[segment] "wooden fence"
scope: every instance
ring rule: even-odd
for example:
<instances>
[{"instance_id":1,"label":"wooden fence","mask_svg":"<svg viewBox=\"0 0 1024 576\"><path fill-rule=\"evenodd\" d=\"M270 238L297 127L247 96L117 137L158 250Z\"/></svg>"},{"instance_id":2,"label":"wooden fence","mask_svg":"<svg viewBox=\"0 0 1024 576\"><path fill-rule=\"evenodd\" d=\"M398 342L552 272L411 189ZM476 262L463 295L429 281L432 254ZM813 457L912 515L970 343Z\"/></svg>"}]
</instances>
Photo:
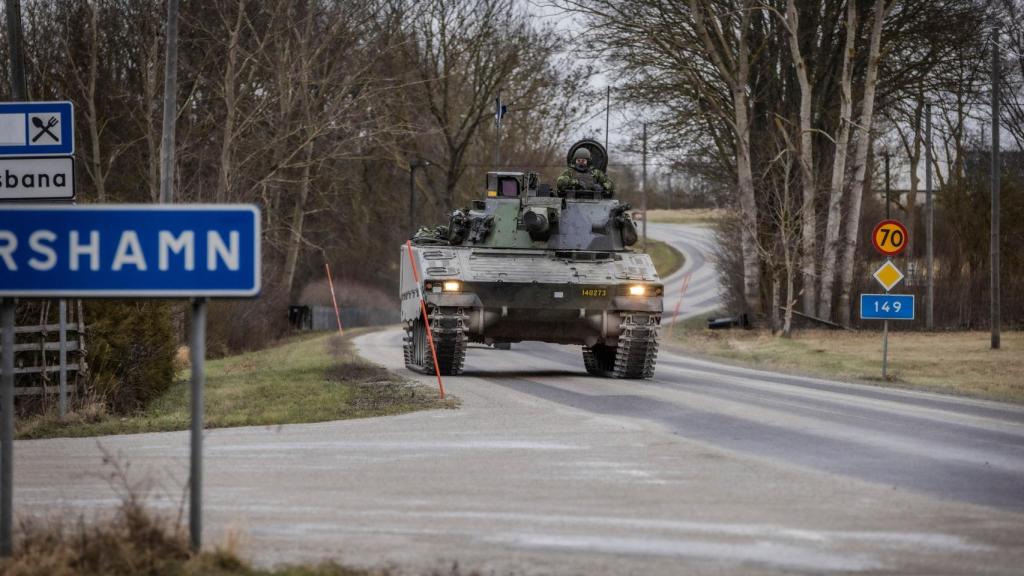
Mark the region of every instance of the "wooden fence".
<instances>
[{"instance_id":1,"label":"wooden fence","mask_svg":"<svg viewBox=\"0 0 1024 576\"><path fill-rule=\"evenodd\" d=\"M68 306L71 318L63 324L50 322L50 305L44 304L40 316L40 324L27 326L16 326L15 331L15 372L16 377L15 396L42 396L61 393L61 374L63 370L67 393L76 394L87 374L86 353L86 327L83 318L81 301L75 306ZM66 399L60 403L65 405Z\"/></svg>"}]
</instances>

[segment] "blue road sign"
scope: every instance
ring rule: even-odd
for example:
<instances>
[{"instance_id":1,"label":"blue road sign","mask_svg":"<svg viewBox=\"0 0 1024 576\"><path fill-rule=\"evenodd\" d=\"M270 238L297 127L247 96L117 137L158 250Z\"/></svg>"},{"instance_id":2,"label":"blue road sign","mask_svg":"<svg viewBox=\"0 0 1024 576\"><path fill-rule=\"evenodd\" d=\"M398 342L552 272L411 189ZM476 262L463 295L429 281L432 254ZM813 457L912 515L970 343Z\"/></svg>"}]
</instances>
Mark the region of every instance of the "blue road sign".
<instances>
[{"instance_id":1,"label":"blue road sign","mask_svg":"<svg viewBox=\"0 0 1024 576\"><path fill-rule=\"evenodd\" d=\"M74 154L74 124L72 103L67 101L58 102L0 102L0 157L35 156L69 156Z\"/></svg>"},{"instance_id":2,"label":"blue road sign","mask_svg":"<svg viewBox=\"0 0 1024 576\"><path fill-rule=\"evenodd\" d=\"M166 298L195 297L252 297L261 290L260 211L251 205L123 205L51 206L4 205L0 207L0 296L39 297L143 297Z\"/></svg>"},{"instance_id":3,"label":"blue road sign","mask_svg":"<svg viewBox=\"0 0 1024 576\"><path fill-rule=\"evenodd\" d=\"M908 294L861 294L860 307L860 319L900 320L913 320L915 316L915 296Z\"/></svg>"}]
</instances>

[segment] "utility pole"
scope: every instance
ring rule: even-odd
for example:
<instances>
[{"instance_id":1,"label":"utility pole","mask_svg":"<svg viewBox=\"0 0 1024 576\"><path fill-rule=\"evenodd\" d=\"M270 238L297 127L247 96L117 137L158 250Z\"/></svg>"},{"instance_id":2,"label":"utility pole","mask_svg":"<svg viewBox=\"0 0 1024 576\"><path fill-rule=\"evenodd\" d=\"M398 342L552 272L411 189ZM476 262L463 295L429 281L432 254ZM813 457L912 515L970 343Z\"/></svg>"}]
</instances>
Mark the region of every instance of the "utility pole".
<instances>
[{"instance_id":1,"label":"utility pole","mask_svg":"<svg viewBox=\"0 0 1024 576\"><path fill-rule=\"evenodd\" d=\"M415 226L415 215L416 211L415 192L415 166L410 162L409 179L409 224L408 228L410 237L416 233Z\"/></svg>"},{"instance_id":2,"label":"utility pole","mask_svg":"<svg viewBox=\"0 0 1024 576\"><path fill-rule=\"evenodd\" d=\"M927 295L926 318L926 328L931 331L934 327L934 211L932 173L933 152L932 145L932 116L931 103L926 108L925 127L926 166L925 177L926 199L926 262L927 268L926 273Z\"/></svg>"},{"instance_id":3,"label":"utility pole","mask_svg":"<svg viewBox=\"0 0 1024 576\"><path fill-rule=\"evenodd\" d=\"M992 69L992 152L991 175L991 221L990 256L991 326L991 349L1000 349L1000 259L999 242L1000 220L1000 172L1001 168L1000 155L1000 69L999 28L997 24L992 31L992 50L993 54Z\"/></svg>"},{"instance_id":4,"label":"utility pole","mask_svg":"<svg viewBox=\"0 0 1024 576\"><path fill-rule=\"evenodd\" d=\"M610 85L606 87L606 112L605 135L605 151L607 156L608 151L609 141L610 110Z\"/></svg>"},{"instance_id":5,"label":"utility pole","mask_svg":"<svg viewBox=\"0 0 1024 576\"><path fill-rule=\"evenodd\" d=\"M27 95L23 57L23 44L20 8L20 0L6 0L5 7L7 14L7 35L9 39L11 83L13 101L27 101Z\"/></svg>"},{"instance_id":6,"label":"utility pole","mask_svg":"<svg viewBox=\"0 0 1024 576\"><path fill-rule=\"evenodd\" d=\"M190 459L189 492L189 536L191 550L196 553L201 549L202 537L202 461L203 448L205 367L206 347L207 299L195 298L191 306L191 335L190 342L191 376L190 396L191 402ZM175 142L177 109L176 102L177 65L178 0L167 0L166 43L162 131L160 159L160 190L159 203L164 204L174 203Z\"/></svg>"},{"instance_id":7,"label":"utility pole","mask_svg":"<svg viewBox=\"0 0 1024 576\"><path fill-rule=\"evenodd\" d=\"M13 478L14 392L15 381L14 361L16 298L1 298L0 303L0 318L2 326L2 361L0 365L0 443L0 557L10 557L13 552ZM6 0L7 33L9 44L12 96L14 101L28 101L23 58L22 26L19 0Z\"/></svg>"},{"instance_id":8,"label":"utility pole","mask_svg":"<svg viewBox=\"0 0 1024 576\"><path fill-rule=\"evenodd\" d=\"M165 80L163 104L163 114L162 135L160 159L160 195L159 200L161 204L173 203L174 199L173 183L175 160L175 130L177 110L176 105L178 0L167 0L167 10L165 58Z\"/></svg>"},{"instance_id":9,"label":"utility pole","mask_svg":"<svg viewBox=\"0 0 1024 576\"><path fill-rule=\"evenodd\" d=\"M409 190L410 194L409 203L409 224L410 236L416 234L415 221L416 210L415 191L415 172L417 168L425 168L431 165L429 161L418 159L410 160L410 186Z\"/></svg>"},{"instance_id":10,"label":"utility pole","mask_svg":"<svg viewBox=\"0 0 1024 576\"><path fill-rule=\"evenodd\" d=\"M495 170L498 170L500 165L500 156L501 134L503 111L503 106L501 100L501 90L499 89L497 93L495 116L496 124L495 158L495 162L494 164Z\"/></svg>"},{"instance_id":11,"label":"utility pole","mask_svg":"<svg viewBox=\"0 0 1024 576\"><path fill-rule=\"evenodd\" d=\"M647 247L647 125L646 121L643 125L642 165L642 191L641 202L642 224L642 238L643 236L642 248L645 252Z\"/></svg>"},{"instance_id":12,"label":"utility pole","mask_svg":"<svg viewBox=\"0 0 1024 576\"><path fill-rule=\"evenodd\" d=\"M672 197L673 193L672 182L672 174L670 170L665 174L666 178L666 194L665 192L666 199L667 209L672 211Z\"/></svg>"},{"instance_id":13,"label":"utility pole","mask_svg":"<svg viewBox=\"0 0 1024 576\"><path fill-rule=\"evenodd\" d=\"M884 153L885 186L885 207L886 219L891 219L891 199L890 162L890 153L887 149Z\"/></svg>"}]
</instances>

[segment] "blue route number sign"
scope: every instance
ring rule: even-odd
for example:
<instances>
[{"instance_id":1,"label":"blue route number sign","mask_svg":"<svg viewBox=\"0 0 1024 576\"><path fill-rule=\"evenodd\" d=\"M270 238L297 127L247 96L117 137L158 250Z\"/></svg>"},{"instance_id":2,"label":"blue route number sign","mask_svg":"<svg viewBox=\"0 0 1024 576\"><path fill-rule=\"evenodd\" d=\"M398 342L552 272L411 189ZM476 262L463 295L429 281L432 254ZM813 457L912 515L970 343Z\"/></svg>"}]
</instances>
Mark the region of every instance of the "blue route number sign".
<instances>
[{"instance_id":1,"label":"blue route number sign","mask_svg":"<svg viewBox=\"0 0 1024 576\"><path fill-rule=\"evenodd\" d=\"M860 318L864 320L872 319L885 320L913 320L915 316L915 297L911 294L861 294L860 301Z\"/></svg>"},{"instance_id":2,"label":"blue route number sign","mask_svg":"<svg viewBox=\"0 0 1024 576\"><path fill-rule=\"evenodd\" d=\"M260 211L251 205L99 205L73 206L5 205L0 208L0 296L29 297L100 297L145 298L252 297L259 293L261 276Z\"/></svg>"}]
</instances>

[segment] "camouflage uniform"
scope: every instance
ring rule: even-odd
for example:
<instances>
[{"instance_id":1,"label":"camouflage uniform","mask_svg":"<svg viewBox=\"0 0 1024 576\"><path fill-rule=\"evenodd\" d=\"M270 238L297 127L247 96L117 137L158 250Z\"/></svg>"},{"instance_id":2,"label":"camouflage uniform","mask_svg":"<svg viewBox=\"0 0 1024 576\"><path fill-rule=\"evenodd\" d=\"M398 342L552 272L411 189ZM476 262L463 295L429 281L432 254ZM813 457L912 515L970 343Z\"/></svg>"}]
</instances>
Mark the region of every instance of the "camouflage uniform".
<instances>
[{"instance_id":1,"label":"camouflage uniform","mask_svg":"<svg viewBox=\"0 0 1024 576\"><path fill-rule=\"evenodd\" d=\"M557 192L564 197L566 191L571 189L590 190L595 190L597 184L603 188L603 195L606 199L612 197L614 193L614 184L602 171L588 167L586 171L580 171L573 167L567 168L559 177L556 182Z\"/></svg>"}]
</instances>

